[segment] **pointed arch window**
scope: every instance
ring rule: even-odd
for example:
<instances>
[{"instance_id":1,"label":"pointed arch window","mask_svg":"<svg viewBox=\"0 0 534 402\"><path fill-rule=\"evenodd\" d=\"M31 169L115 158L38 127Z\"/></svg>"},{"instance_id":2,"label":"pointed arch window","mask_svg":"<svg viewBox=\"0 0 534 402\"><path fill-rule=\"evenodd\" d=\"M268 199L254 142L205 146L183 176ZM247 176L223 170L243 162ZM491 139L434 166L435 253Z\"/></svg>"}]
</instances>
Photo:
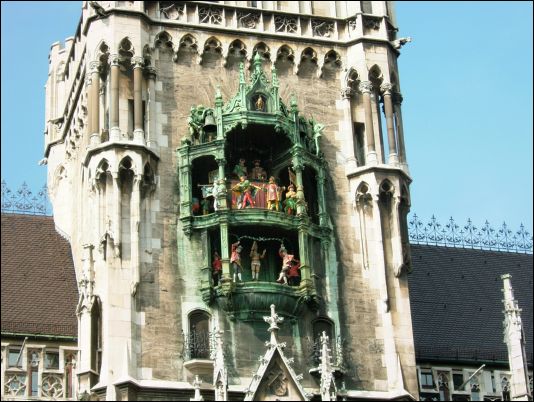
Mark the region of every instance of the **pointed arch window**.
<instances>
[{"instance_id":1,"label":"pointed arch window","mask_svg":"<svg viewBox=\"0 0 534 402\"><path fill-rule=\"evenodd\" d=\"M189 332L187 340L190 359L210 359L210 316L206 311L200 310L196 310L189 314Z\"/></svg>"}]
</instances>

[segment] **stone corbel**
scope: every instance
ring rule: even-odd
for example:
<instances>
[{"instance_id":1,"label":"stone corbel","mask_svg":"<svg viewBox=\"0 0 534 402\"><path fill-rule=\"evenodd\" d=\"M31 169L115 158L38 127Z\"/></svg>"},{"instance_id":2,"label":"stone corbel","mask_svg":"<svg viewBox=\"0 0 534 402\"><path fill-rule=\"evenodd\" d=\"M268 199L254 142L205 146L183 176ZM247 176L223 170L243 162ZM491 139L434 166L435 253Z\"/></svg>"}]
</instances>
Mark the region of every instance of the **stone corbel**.
<instances>
[{"instance_id":1,"label":"stone corbel","mask_svg":"<svg viewBox=\"0 0 534 402\"><path fill-rule=\"evenodd\" d=\"M352 88L348 87L345 87L340 90L341 95L341 99L346 100L346 99L350 99L354 94L354 92Z\"/></svg>"}]
</instances>

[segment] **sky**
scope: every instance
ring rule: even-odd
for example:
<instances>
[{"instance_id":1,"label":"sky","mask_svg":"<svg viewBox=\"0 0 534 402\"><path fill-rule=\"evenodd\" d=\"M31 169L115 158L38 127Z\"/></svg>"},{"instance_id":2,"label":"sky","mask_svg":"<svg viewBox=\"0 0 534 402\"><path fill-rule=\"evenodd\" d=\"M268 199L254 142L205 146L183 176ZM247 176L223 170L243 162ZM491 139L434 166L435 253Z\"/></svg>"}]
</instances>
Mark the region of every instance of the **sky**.
<instances>
[{"instance_id":1,"label":"sky","mask_svg":"<svg viewBox=\"0 0 534 402\"><path fill-rule=\"evenodd\" d=\"M475 225L482 226L487 219L496 229L505 221L511 229L517 230L522 222L531 234L533 223L533 38L533 2L402 2L395 4L399 37L411 37L412 41L403 47L398 61L400 85L404 100L402 106L406 151L412 179L410 216L416 214L425 222L433 215L444 224L451 216L461 226L470 218ZM37 165L44 155L44 91L48 70L48 54L51 44L73 35L81 14L81 1L65 2L1 2L1 177L11 190L16 190L25 181L35 194L46 183L46 167Z\"/></svg>"}]
</instances>

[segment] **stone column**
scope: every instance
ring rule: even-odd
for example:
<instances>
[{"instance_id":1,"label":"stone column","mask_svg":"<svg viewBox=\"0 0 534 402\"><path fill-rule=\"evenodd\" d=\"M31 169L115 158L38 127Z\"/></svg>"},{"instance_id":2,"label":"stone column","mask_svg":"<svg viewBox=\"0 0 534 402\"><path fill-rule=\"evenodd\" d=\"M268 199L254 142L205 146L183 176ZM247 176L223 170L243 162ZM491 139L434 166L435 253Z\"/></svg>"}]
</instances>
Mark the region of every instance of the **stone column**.
<instances>
[{"instance_id":1,"label":"stone column","mask_svg":"<svg viewBox=\"0 0 534 402\"><path fill-rule=\"evenodd\" d=\"M146 137L147 147L152 148L157 147L156 126L156 116L155 93L155 89L156 69L153 67L146 67L146 73L148 81L148 94L147 106L148 114L147 118L148 122L148 131Z\"/></svg>"},{"instance_id":2,"label":"stone column","mask_svg":"<svg viewBox=\"0 0 534 402\"><path fill-rule=\"evenodd\" d=\"M91 99L90 103L91 117L91 124L90 143L93 147L101 143L100 130L99 124L100 98L100 83L99 66L99 62L95 61L90 63L91 83Z\"/></svg>"},{"instance_id":3,"label":"stone column","mask_svg":"<svg viewBox=\"0 0 534 402\"><path fill-rule=\"evenodd\" d=\"M216 161L218 165L218 179L224 179L225 177L225 171L226 159L222 158L220 158L216 160Z\"/></svg>"},{"instance_id":4,"label":"stone column","mask_svg":"<svg viewBox=\"0 0 534 402\"><path fill-rule=\"evenodd\" d=\"M346 155L346 159L345 170L351 171L356 168L358 164L356 158L354 144L354 124L352 118L352 113L351 98L354 92L350 87L346 87L341 90L342 105L343 115L343 127L340 128L345 132Z\"/></svg>"},{"instance_id":5,"label":"stone column","mask_svg":"<svg viewBox=\"0 0 534 402\"><path fill-rule=\"evenodd\" d=\"M222 158L215 159L217 160L219 171L217 180L215 181L214 186L219 186L218 180L222 180L225 182L224 185L226 187L225 172L226 159ZM218 210L227 209L228 206L227 201L227 195L226 191L222 192L218 192L217 199L213 201L218 203Z\"/></svg>"},{"instance_id":6,"label":"stone column","mask_svg":"<svg viewBox=\"0 0 534 402\"><path fill-rule=\"evenodd\" d=\"M114 172L111 172L112 177L113 189L113 206L114 226L113 231L114 239L114 253L115 257L120 257L121 253L120 252L121 226L121 193L119 179L119 175L118 171Z\"/></svg>"},{"instance_id":7,"label":"stone column","mask_svg":"<svg viewBox=\"0 0 534 402\"><path fill-rule=\"evenodd\" d=\"M293 163L294 169L296 173L296 182L297 204L297 210L296 212L297 216L305 213L305 198L304 196L302 174L304 167L299 161L294 160Z\"/></svg>"},{"instance_id":8,"label":"stone column","mask_svg":"<svg viewBox=\"0 0 534 402\"><path fill-rule=\"evenodd\" d=\"M131 278L131 293L133 297L135 295L140 278L139 238L140 236L139 225L140 227L141 208L140 187L142 180L142 176L139 174L134 176L132 186L131 206L130 215L131 251L131 258L130 256L132 277Z\"/></svg>"},{"instance_id":9,"label":"stone column","mask_svg":"<svg viewBox=\"0 0 534 402\"><path fill-rule=\"evenodd\" d=\"M365 128L367 144L366 163L368 165L378 165L376 150L375 149L375 144L373 124L373 118L371 100L371 93L373 89L373 84L369 81L362 81L359 86L359 88L362 93L365 112Z\"/></svg>"},{"instance_id":10,"label":"stone column","mask_svg":"<svg viewBox=\"0 0 534 402\"><path fill-rule=\"evenodd\" d=\"M93 134L93 128L92 123L93 119L92 114L93 116L92 101L92 80L91 75L92 74L88 73L85 78L85 82L87 98L87 132L89 136L90 139L91 137L92 132ZM91 146L91 141L90 144Z\"/></svg>"},{"instance_id":11,"label":"stone column","mask_svg":"<svg viewBox=\"0 0 534 402\"><path fill-rule=\"evenodd\" d=\"M403 169L408 173L408 167L406 155L404 138L402 118L401 111L401 105L403 98L400 92L394 92L392 97L396 127L398 143L398 147L399 161Z\"/></svg>"},{"instance_id":12,"label":"stone column","mask_svg":"<svg viewBox=\"0 0 534 402\"><path fill-rule=\"evenodd\" d=\"M318 205L319 209L319 222L320 226L328 227L328 222L327 215L325 207L326 204L324 191L325 181L325 172L321 169L316 176L317 184Z\"/></svg>"},{"instance_id":13,"label":"stone column","mask_svg":"<svg viewBox=\"0 0 534 402\"><path fill-rule=\"evenodd\" d=\"M91 311L93 303L94 272L93 265L92 252L93 246L90 244L84 244L82 258L82 278L78 284L80 294L81 302L80 306L77 312L78 318L78 336L80 351L79 360L77 369L79 380L80 393L86 392L90 394L92 376L91 351L91 342L92 326Z\"/></svg>"},{"instance_id":14,"label":"stone column","mask_svg":"<svg viewBox=\"0 0 534 402\"><path fill-rule=\"evenodd\" d=\"M143 116L142 109L142 85L143 57L136 57L132 60L134 64L134 126L133 139L135 143L144 144Z\"/></svg>"},{"instance_id":15,"label":"stone column","mask_svg":"<svg viewBox=\"0 0 534 402\"><path fill-rule=\"evenodd\" d=\"M308 241L309 240L308 233L308 226L302 222L299 226L298 238L299 244L299 254L301 266L300 270L301 278L301 286L312 286L311 273L311 269L309 265L308 250L309 252Z\"/></svg>"},{"instance_id":16,"label":"stone column","mask_svg":"<svg viewBox=\"0 0 534 402\"><path fill-rule=\"evenodd\" d=\"M384 101L384 107L385 117L387 129L389 149L389 153L388 162L391 165L398 166L399 162L397 150L397 146L394 127L393 118L392 93L393 85L389 83L385 83L381 85L381 90L383 95Z\"/></svg>"},{"instance_id":17,"label":"stone column","mask_svg":"<svg viewBox=\"0 0 534 402\"><path fill-rule=\"evenodd\" d=\"M110 67L110 90L111 94L110 109L110 141L120 141L119 113L119 78L120 74L119 59L118 55L114 54L109 58L111 58Z\"/></svg>"},{"instance_id":18,"label":"stone column","mask_svg":"<svg viewBox=\"0 0 534 402\"><path fill-rule=\"evenodd\" d=\"M230 257L229 252L228 229L228 224L225 220L221 220L220 227L221 252L222 270L222 274L221 283L231 283L232 281L231 276L229 259Z\"/></svg>"}]
</instances>

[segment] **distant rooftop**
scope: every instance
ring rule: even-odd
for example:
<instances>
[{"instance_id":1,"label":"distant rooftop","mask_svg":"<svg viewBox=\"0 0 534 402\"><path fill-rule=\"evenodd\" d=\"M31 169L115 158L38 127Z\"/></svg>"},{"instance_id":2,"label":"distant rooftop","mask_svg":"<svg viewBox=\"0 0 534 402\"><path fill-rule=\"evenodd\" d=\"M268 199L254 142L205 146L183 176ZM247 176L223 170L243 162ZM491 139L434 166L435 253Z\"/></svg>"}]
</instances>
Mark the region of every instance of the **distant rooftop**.
<instances>
[{"instance_id":1,"label":"distant rooftop","mask_svg":"<svg viewBox=\"0 0 534 402\"><path fill-rule=\"evenodd\" d=\"M0 323L2 333L31 334L77 337L77 320L75 311L78 300L78 293L72 256L69 243L56 232L53 218L49 216L28 215L9 213L1 213L1 319Z\"/></svg>"}]
</instances>

